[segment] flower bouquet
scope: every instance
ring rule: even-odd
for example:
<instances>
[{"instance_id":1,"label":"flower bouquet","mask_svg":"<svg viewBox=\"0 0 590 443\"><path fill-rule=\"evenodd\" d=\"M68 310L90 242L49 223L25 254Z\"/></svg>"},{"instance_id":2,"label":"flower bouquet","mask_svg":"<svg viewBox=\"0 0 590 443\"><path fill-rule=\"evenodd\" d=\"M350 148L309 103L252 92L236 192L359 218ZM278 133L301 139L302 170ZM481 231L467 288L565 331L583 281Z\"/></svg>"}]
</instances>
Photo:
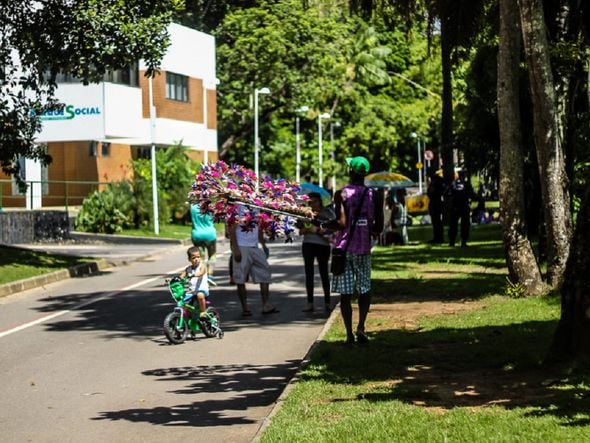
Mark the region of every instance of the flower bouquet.
<instances>
[{"instance_id":1,"label":"flower bouquet","mask_svg":"<svg viewBox=\"0 0 590 443\"><path fill-rule=\"evenodd\" d=\"M289 182L284 179L273 180L267 177L260 183L258 192L256 189L257 178L254 172L241 165L229 165L221 160L215 163L202 165L201 170L196 176L188 197L190 203L199 205L202 213L210 213L216 222L223 221L229 224L240 224L243 230L252 230L257 223L271 238L278 236L285 236L289 238L294 229L293 226L296 219L313 220L316 215L305 203L308 198L306 195L298 195L300 189L298 184ZM238 206L244 206L246 211L239 211Z\"/></svg>"}]
</instances>

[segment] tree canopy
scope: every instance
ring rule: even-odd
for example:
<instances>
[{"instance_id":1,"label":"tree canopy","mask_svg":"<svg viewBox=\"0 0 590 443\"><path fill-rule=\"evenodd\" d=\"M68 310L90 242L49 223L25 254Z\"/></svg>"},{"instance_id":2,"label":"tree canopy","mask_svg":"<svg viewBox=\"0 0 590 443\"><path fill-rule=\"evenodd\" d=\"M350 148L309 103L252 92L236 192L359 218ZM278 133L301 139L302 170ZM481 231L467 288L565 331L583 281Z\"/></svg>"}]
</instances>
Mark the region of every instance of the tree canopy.
<instances>
[{"instance_id":1,"label":"tree canopy","mask_svg":"<svg viewBox=\"0 0 590 443\"><path fill-rule=\"evenodd\" d=\"M344 157L352 153L368 155L377 169L399 168L406 174L414 173L416 159L415 142L410 135L417 131L424 138L433 139L438 123L439 100L436 93L430 95L393 75L398 73L418 83L429 83L431 88L437 89L439 71L437 58L428 56L426 35L417 28L416 32L407 33L401 29L388 29L381 20L368 24L337 7L303 6L301 1L290 0L278 2L262 2L261 6L237 9L227 14L222 24L216 31L218 46L218 71L221 82L218 91L220 153L223 158L251 165L253 157L253 126L252 95L255 88L269 87L271 95L260 96L259 115L261 144L264 151L261 170L273 175L294 176L294 161L295 145L294 122L297 109L306 106L310 109L301 116L302 148L302 175L317 179L318 151L318 115L329 112L334 126L335 164L329 157L331 147L328 143L329 123L324 119L325 155L324 170L328 176L336 172Z\"/></svg>"},{"instance_id":2,"label":"tree canopy","mask_svg":"<svg viewBox=\"0 0 590 443\"><path fill-rule=\"evenodd\" d=\"M167 27L174 13L183 7L183 0L132 0L121 2L105 0L63 0L41 1L9 0L0 9L0 124L0 164L3 170L10 174L17 172L18 164L14 162L20 155L49 162L44 148L34 144L35 134L40 130L39 113L60 105L54 98L56 76L60 73L73 75L85 83L100 81L106 72L127 67L141 59L145 61L149 74L156 69L167 48L168 42Z\"/></svg>"}]
</instances>

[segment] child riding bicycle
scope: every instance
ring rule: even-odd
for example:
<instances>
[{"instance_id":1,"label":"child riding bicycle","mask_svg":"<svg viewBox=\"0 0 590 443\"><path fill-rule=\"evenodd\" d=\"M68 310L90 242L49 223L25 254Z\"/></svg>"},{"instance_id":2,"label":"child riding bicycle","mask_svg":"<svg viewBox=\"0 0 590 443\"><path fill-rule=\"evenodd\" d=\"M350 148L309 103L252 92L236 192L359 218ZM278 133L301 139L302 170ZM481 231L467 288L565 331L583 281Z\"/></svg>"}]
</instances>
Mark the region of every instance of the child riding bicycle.
<instances>
[{"instance_id":1,"label":"child riding bicycle","mask_svg":"<svg viewBox=\"0 0 590 443\"><path fill-rule=\"evenodd\" d=\"M207 273L207 265L202 261L199 247L194 246L187 249L187 254L190 265L186 267L179 277L188 281L188 291L185 297L185 302L194 302L195 295L198 302L201 318L206 318L206 299L209 294L209 281Z\"/></svg>"}]
</instances>

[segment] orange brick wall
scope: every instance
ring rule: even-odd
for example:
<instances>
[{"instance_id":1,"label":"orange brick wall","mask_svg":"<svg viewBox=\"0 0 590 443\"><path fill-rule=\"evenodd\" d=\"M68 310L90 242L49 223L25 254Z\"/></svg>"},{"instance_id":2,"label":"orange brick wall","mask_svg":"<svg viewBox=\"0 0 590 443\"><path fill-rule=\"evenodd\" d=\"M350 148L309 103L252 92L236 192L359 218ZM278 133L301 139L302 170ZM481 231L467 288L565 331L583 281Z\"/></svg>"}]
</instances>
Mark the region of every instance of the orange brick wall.
<instances>
[{"instance_id":1,"label":"orange brick wall","mask_svg":"<svg viewBox=\"0 0 590 443\"><path fill-rule=\"evenodd\" d=\"M110 151L110 156L102 156L102 150L99 143L97 162L97 170L99 182L116 182L132 178L131 153L131 148L129 145L119 144L111 144Z\"/></svg>"},{"instance_id":2,"label":"orange brick wall","mask_svg":"<svg viewBox=\"0 0 590 443\"><path fill-rule=\"evenodd\" d=\"M206 89L207 99L207 129L217 129L217 115L216 90Z\"/></svg>"},{"instance_id":3,"label":"orange brick wall","mask_svg":"<svg viewBox=\"0 0 590 443\"><path fill-rule=\"evenodd\" d=\"M204 152L201 150L187 150L186 155L193 160L200 164L204 161ZM218 153L216 152L209 152L208 155L208 162L211 163L216 162L218 159Z\"/></svg>"},{"instance_id":4,"label":"orange brick wall","mask_svg":"<svg viewBox=\"0 0 590 443\"><path fill-rule=\"evenodd\" d=\"M152 79L153 95L153 99L157 117L186 121L197 123L203 123L203 84L202 80L189 77L188 82L188 102L183 102L166 98L166 78L165 71L162 71ZM140 71L140 86L142 90L142 102L143 118L149 118L149 82L147 77L145 77L145 71ZM212 106L208 104L209 111ZM213 107L216 103L212 103ZM210 98L209 93L207 98Z\"/></svg>"},{"instance_id":5,"label":"orange brick wall","mask_svg":"<svg viewBox=\"0 0 590 443\"><path fill-rule=\"evenodd\" d=\"M0 187L0 190L2 197L0 205L0 208L5 207L26 207L24 196L12 196L12 177L7 175L0 170L0 180L2 180Z\"/></svg>"},{"instance_id":6,"label":"orange brick wall","mask_svg":"<svg viewBox=\"0 0 590 443\"><path fill-rule=\"evenodd\" d=\"M111 144L109 156L102 156L102 143L96 143L96 157L90 155L90 141L79 141L81 142L48 143L48 151L54 160L48 169L48 181L91 182L110 182L119 181L131 177L131 149L129 145ZM62 183L50 183L49 188L49 194L43 198L43 206L49 206L64 205L67 193L68 205L79 205L86 196L95 190L106 187L95 183L68 183L67 187Z\"/></svg>"}]
</instances>

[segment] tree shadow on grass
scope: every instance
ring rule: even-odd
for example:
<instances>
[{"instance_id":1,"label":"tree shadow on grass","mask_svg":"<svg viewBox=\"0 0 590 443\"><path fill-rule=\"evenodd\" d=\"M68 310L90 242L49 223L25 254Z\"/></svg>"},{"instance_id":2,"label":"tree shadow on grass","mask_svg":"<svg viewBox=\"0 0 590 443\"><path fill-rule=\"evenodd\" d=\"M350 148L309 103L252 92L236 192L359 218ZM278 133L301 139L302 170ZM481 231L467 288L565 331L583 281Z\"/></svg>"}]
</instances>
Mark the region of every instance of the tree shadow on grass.
<instances>
[{"instance_id":1,"label":"tree shadow on grass","mask_svg":"<svg viewBox=\"0 0 590 443\"><path fill-rule=\"evenodd\" d=\"M174 394L189 395L190 402L167 407L140 408L103 412L93 420L126 420L132 422L144 422L166 426L190 426L194 427L215 426L225 426L255 423L259 414L255 414L254 418L245 412L253 408L270 406L275 402L289 380L299 367L300 360L290 360L281 364L269 365L223 365L163 368L144 371L143 375L154 378L160 383L181 382L185 383L184 388L168 391Z\"/></svg>"},{"instance_id":2,"label":"tree shadow on grass","mask_svg":"<svg viewBox=\"0 0 590 443\"><path fill-rule=\"evenodd\" d=\"M442 301L475 300L503 292L506 284L504 275L492 275L484 273L471 273L468 278L419 278L394 278L380 279L374 282L372 290L374 303L392 303L396 301L411 299L415 301L427 301L431 300ZM449 272L451 276L457 273Z\"/></svg>"},{"instance_id":3,"label":"tree shadow on grass","mask_svg":"<svg viewBox=\"0 0 590 443\"><path fill-rule=\"evenodd\" d=\"M555 321L532 321L508 326L489 326L473 328L440 328L428 331L412 330L383 330L369 334L371 341L368 346L347 347L331 342L323 342L317 347L312 360L312 367L317 365L322 371L303 373L303 380L320 378L330 383L366 385L366 390L355 399L375 402L398 401L427 408L448 410L459 407L477 408L497 406L509 409L530 408L524 415L531 416L549 415L558 418L563 425L582 426L590 424L590 386L586 383L562 381L560 374L542 366L541 362L547 350L545 344L550 342L556 325ZM351 401L343 399L333 399L333 401Z\"/></svg>"}]
</instances>

